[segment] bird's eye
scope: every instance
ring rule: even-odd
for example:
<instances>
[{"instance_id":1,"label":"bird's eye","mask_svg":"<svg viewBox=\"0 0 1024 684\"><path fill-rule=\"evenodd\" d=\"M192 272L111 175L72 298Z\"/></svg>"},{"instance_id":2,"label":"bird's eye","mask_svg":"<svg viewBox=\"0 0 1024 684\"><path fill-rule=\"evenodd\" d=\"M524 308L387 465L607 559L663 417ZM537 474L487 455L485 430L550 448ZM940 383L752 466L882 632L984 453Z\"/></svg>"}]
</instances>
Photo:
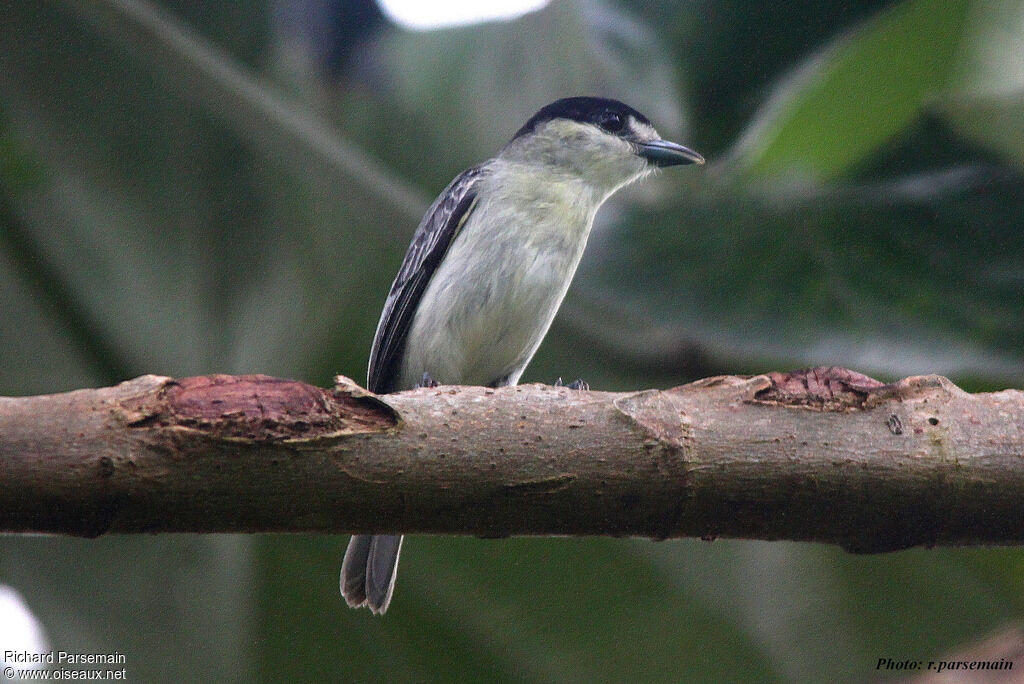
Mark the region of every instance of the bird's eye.
<instances>
[{"instance_id":1,"label":"bird's eye","mask_svg":"<svg viewBox=\"0 0 1024 684\"><path fill-rule=\"evenodd\" d=\"M599 118L598 125L604 130L611 133L616 133L622 130L624 125L623 117L617 113L613 112L603 112Z\"/></svg>"}]
</instances>

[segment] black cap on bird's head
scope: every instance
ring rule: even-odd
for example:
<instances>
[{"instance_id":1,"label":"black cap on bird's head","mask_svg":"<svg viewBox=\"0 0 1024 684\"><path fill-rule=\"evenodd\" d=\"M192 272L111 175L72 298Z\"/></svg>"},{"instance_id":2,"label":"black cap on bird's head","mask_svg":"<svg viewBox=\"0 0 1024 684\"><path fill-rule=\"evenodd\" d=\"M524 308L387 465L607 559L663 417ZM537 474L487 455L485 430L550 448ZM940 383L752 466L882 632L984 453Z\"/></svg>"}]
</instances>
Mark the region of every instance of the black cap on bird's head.
<instances>
[{"instance_id":1,"label":"black cap on bird's head","mask_svg":"<svg viewBox=\"0 0 1024 684\"><path fill-rule=\"evenodd\" d=\"M564 119L592 125L611 135L617 136L634 144L637 154L656 166L667 166L692 163L703 164L705 159L699 154L683 146L659 139L650 121L638 111L615 99L585 96L577 96L558 100L542 108L528 120L513 137L512 141L534 132L544 124L555 119Z\"/></svg>"},{"instance_id":2,"label":"black cap on bird's head","mask_svg":"<svg viewBox=\"0 0 1024 684\"><path fill-rule=\"evenodd\" d=\"M560 99L544 107L531 117L515 135L513 139L532 132L540 125L554 119L562 118L595 125L611 133L616 133L623 129L625 123L631 116L638 122L650 125L650 121L638 111L617 100L606 98L580 96Z\"/></svg>"}]
</instances>

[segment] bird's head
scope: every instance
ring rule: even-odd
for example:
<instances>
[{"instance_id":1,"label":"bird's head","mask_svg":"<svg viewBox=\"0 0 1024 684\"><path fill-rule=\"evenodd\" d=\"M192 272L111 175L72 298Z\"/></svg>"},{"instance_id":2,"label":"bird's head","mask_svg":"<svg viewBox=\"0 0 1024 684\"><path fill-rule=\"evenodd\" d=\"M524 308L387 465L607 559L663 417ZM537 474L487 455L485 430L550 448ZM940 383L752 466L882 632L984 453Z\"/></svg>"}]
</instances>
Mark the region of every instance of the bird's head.
<instances>
[{"instance_id":1,"label":"bird's head","mask_svg":"<svg viewBox=\"0 0 1024 684\"><path fill-rule=\"evenodd\" d=\"M511 161L542 166L547 170L575 177L608 193L661 167L683 164L704 164L704 159L701 155L683 146L663 140L645 116L617 100L593 97L572 97L556 101L539 110L515 135L502 151L501 156Z\"/></svg>"}]
</instances>

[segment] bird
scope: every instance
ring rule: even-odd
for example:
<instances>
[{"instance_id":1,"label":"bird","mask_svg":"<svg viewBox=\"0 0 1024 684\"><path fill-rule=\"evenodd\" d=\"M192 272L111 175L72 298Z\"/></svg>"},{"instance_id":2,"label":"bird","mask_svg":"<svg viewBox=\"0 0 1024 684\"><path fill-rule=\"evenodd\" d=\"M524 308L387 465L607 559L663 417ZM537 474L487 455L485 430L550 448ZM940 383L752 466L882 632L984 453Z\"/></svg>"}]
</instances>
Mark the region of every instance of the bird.
<instances>
[{"instance_id":1,"label":"bird","mask_svg":"<svg viewBox=\"0 0 1024 684\"><path fill-rule=\"evenodd\" d=\"M545 336L568 289L581 258L598 209L614 192L662 167L704 163L704 157L689 148L662 139L647 117L617 99L580 95L557 100L539 109L494 157L457 175L428 209L418 227L385 302L370 352L367 389L383 394L442 383L496 387L515 385ZM392 535L353 535L345 553L340 576L341 592L348 605L382 615L391 603L403 536Z\"/></svg>"}]
</instances>

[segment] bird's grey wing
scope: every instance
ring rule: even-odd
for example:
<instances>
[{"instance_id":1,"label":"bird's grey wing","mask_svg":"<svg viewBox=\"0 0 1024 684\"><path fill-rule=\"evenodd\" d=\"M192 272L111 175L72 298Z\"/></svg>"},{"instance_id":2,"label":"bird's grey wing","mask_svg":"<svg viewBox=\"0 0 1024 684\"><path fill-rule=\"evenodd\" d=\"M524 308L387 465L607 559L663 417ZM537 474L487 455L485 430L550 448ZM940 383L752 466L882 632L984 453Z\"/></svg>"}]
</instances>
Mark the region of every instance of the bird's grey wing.
<instances>
[{"instance_id":1,"label":"bird's grey wing","mask_svg":"<svg viewBox=\"0 0 1024 684\"><path fill-rule=\"evenodd\" d=\"M377 393L385 393L410 388L396 387L402 354L408 332L421 296L448 249L476 205L478 181L487 173L484 167L476 166L465 171L455 178L429 209L418 227L385 303L371 351L368 374L368 389Z\"/></svg>"}]
</instances>

